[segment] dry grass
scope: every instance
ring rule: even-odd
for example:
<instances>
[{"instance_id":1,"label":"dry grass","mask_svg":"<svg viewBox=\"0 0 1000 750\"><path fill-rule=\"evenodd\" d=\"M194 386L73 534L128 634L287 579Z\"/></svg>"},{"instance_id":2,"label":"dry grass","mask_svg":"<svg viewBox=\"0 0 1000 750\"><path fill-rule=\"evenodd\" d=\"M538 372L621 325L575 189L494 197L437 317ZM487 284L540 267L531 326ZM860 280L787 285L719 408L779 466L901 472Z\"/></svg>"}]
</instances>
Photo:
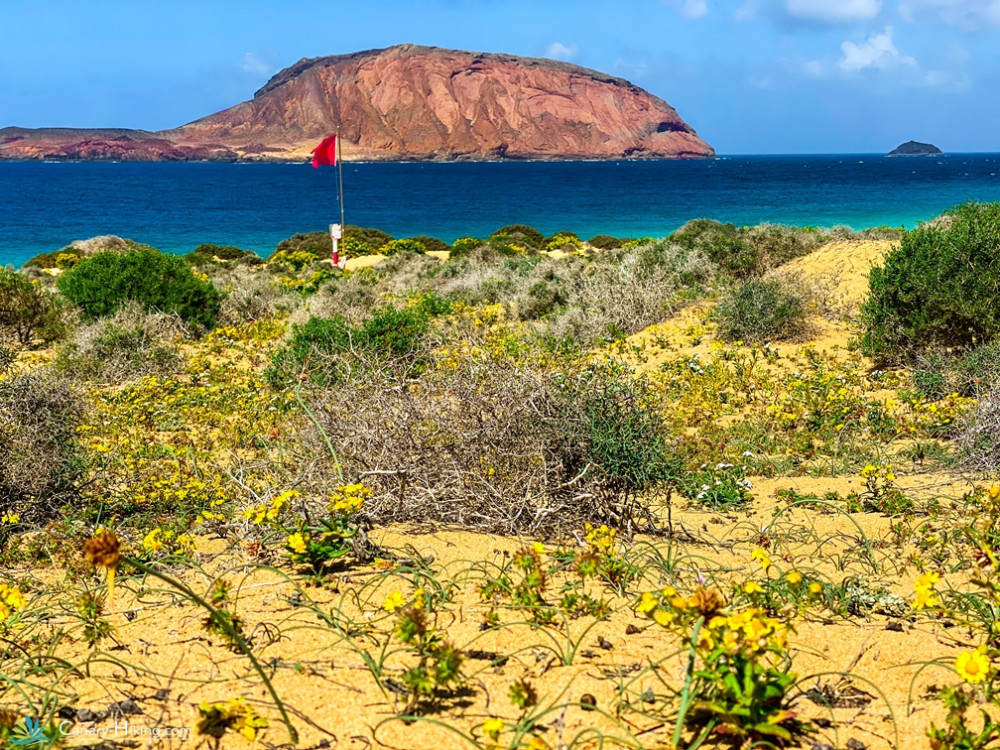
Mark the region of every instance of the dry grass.
<instances>
[{"instance_id":1,"label":"dry grass","mask_svg":"<svg viewBox=\"0 0 1000 750\"><path fill-rule=\"evenodd\" d=\"M973 471L996 472L1000 467L1000 387L995 386L982 396L978 404L963 421L959 428L956 441L961 450L963 466Z\"/></svg>"},{"instance_id":2,"label":"dry grass","mask_svg":"<svg viewBox=\"0 0 1000 750\"><path fill-rule=\"evenodd\" d=\"M60 349L55 364L59 371L74 378L112 384L125 382L149 375L161 375L177 371L183 365L178 349L179 343L194 338L192 328L176 315L146 312L136 302L130 302L111 316L77 329L72 340Z\"/></svg>"}]
</instances>

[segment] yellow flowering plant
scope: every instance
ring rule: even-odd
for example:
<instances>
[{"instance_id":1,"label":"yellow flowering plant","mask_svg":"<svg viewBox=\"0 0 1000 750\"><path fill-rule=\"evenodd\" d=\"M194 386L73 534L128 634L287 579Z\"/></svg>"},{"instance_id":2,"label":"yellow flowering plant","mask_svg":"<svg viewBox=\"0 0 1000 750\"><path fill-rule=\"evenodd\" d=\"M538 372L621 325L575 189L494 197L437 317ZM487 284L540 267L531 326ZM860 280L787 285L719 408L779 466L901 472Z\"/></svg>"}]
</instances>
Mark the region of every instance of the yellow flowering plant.
<instances>
[{"instance_id":1,"label":"yellow flowering plant","mask_svg":"<svg viewBox=\"0 0 1000 750\"><path fill-rule=\"evenodd\" d=\"M990 686L997 672L990 656L997 656L984 645L974 650L963 651L957 656L954 666L955 673L962 679L963 684L945 689L940 694L941 701L948 710L945 728L940 728L933 724L928 728L927 733L933 750L985 750L996 746L995 742L1000 739L1000 724L996 723L987 711L981 709L982 721L978 733L972 729L977 722L968 722L967 711L974 703L981 703L985 697L995 705L995 699Z\"/></svg>"},{"instance_id":2,"label":"yellow flowering plant","mask_svg":"<svg viewBox=\"0 0 1000 750\"><path fill-rule=\"evenodd\" d=\"M873 464L868 462L860 473L860 477L864 480L866 489L857 497L861 511L883 513L891 517L904 513L913 507L913 501L904 494L896 485L897 476L892 465L885 463Z\"/></svg>"},{"instance_id":3,"label":"yellow flowering plant","mask_svg":"<svg viewBox=\"0 0 1000 750\"><path fill-rule=\"evenodd\" d=\"M18 612L26 607L26 600L20 589L5 583L0 583L0 633L6 627Z\"/></svg>"},{"instance_id":4,"label":"yellow flowering plant","mask_svg":"<svg viewBox=\"0 0 1000 750\"><path fill-rule=\"evenodd\" d=\"M211 737L217 741L221 739L227 731L232 730L251 742L255 741L263 729L267 729L268 721L256 713L252 706L248 705L241 696L224 702L209 703L204 700L199 706L199 719L196 726L196 732L200 735Z\"/></svg>"},{"instance_id":5,"label":"yellow flowering plant","mask_svg":"<svg viewBox=\"0 0 1000 750\"><path fill-rule=\"evenodd\" d=\"M316 574L320 574L328 564L345 556L352 551L352 540L359 530L356 517L363 507L372 491L361 483L338 487L334 492L328 504L328 515L315 521L303 516L298 517L290 527L283 527L287 535L284 546L294 564L307 566ZM282 513L275 513L275 523L280 524L277 519Z\"/></svg>"},{"instance_id":6,"label":"yellow flowering plant","mask_svg":"<svg viewBox=\"0 0 1000 750\"><path fill-rule=\"evenodd\" d=\"M787 649L787 635L791 627L757 607L736 608L728 605L719 590L700 587L687 597L671 586L657 592L644 592L635 611L680 637L691 653L678 716L675 745L683 728L690 729L703 739L715 734L740 738L748 743L765 742L778 747L790 744L812 728L797 719L789 704L788 693L797 680L789 670L791 659Z\"/></svg>"}]
</instances>

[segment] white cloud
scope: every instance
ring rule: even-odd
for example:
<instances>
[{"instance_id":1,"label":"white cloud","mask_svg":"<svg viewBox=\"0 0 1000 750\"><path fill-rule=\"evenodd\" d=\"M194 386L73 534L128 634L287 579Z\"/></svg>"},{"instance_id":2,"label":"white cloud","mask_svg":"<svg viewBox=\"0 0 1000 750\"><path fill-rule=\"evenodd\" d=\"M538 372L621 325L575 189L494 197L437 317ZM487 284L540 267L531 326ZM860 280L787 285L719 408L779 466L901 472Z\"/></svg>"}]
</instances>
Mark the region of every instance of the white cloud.
<instances>
[{"instance_id":1,"label":"white cloud","mask_svg":"<svg viewBox=\"0 0 1000 750\"><path fill-rule=\"evenodd\" d=\"M785 0L785 9L790 16L805 20L832 23L850 23L873 19L880 13L882 5L881 0Z\"/></svg>"},{"instance_id":2,"label":"white cloud","mask_svg":"<svg viewBox=\"0 0 1000 750\"><path fill-rule=\"evenodd\" d=\"M897 7L899 14L905 21L913 23L930 16L947 24L973 32L986 30L1000 27L1000 0L903 0Z\"/></svg>"},{"instance_id":3,"label":"white cloud","mask_svg":"<svg viewBox=\"0 0 1000 750\"><path fill-rule=\"evenodd\" d=\"M887 26L883 32L870 34L866 41L859 43L846 41L841 44L841 49L843 56L837 63L837 67L849 73L859 72L868 68L882 70L904 67L917 67L917 61L912 57L901 55L893 42L893 30L891 26Z\"/></svg>"},{"instance_id":4,"label":"white cloud","mask_svg":"<svg viewBox=\"0 0 1000 750\"><path fill-rule=\"evenodd\" d=\"M579 50L576 44L566 45L557 41L550 44L546 49L544 55L545 57L558 60L569 61L574 59L577 55Z\"/></svg>"},{"instance_id":5,"label":"white cloud","mask_svg":"<svg viewBox=\"0 0 1000 750\"><path fill-rule=\"evenodd\" d=\"M820 60L809 60L802 64L802 71L807 75L811 77L818 78L826 74L826 67Z\"/></svg>"},{"instance_id":6,"label":"white cloud","mask_svg":"<svg viewBox=\"0 0 1000 750\"><path fill-rule=\"evenodd\" d=\"M241 71L257 75L266 75L271 73L275 70L274 66L261 59L251 52L247 52L236 66Z\"/></svg>"},{"instance_id":7,"label":"white cloud","mask_svg":"<svg viewBox=\"0 0 1000 750\"><path fill-rule=\"evenodd\" d=\"M707 0L661 0L661 4L673 8L684 17L692 20L700 18L706 15L708 11L708 4Z\"/></svg>"},{"instance_id":8,"label":"white cloud","mask_svg":"<svg viewBox=\"0 0 1000 750\"><path fill-rule=\"evenodd\" d=\"M836 59L832 56L809 60L786 60L782 62L783 67L794 75L816 80L837 78L862 83L877 90L887 91L899 88L931 88L943 91L964 91L970 87L971 81L967 74L946 65L944 69L927 69L913 57L900 52L893 39L893 27L887 26L883 31L871 33L862 41L846 40L840 46L840 56Z\"/></svg>"}]
</instances>

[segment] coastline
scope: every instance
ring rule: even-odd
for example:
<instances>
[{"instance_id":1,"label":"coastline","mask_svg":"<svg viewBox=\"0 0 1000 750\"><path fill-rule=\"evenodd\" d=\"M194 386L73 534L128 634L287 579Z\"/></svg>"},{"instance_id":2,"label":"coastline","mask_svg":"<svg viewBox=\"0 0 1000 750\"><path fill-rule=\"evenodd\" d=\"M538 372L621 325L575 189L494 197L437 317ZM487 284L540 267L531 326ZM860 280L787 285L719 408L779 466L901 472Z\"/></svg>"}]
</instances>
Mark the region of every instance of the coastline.
<instances>
[{"instance_id":1,"label":"coastline","mask_svg":"<svg viewBox=\"0 0 1000 750\"><path fill-rule=\"evenodd\" d=\"M397 237L429 235L450 243L462 236L485 236L510 223L530 224L548 235L569 229L585 240L600 233L620 237L665 236L693 218L708 218L747 227L767 222L800 226L865 228L884 225L911 228L966 200L1000 200L1000 154L952 154L940 159L899 160L876 154L781 155L723 155L711 160L544 162L349 162L345 164L346 223L379 228ZM174 253L186 253L203 243L235 245L267 256L281 240L301 232L323 231L338 212L336 180L304 163L120 162L0 161L0 180L8 186L8 199L0 208L0 265L20 265L38 253L56 251L74 241L104 234L125 237Z\"/></svg>"}]
</instances>

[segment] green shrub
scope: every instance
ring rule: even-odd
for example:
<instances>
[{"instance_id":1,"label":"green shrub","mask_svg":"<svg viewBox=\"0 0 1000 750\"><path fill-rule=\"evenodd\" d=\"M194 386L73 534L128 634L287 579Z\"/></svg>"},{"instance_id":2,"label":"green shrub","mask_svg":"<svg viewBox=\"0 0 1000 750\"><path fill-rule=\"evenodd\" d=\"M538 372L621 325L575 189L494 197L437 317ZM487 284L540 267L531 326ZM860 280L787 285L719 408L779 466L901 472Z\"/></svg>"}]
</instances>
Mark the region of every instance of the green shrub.
<instances>
[{"instance_id":1,"label":"green shrub","mask_svg":"<svg viewBox=\"0 0 1000 750\"><path fill-rule=\"evenodd\" d=\"M368 256L377 254L377 250L365 241L353 236L349 236L338 242L338 251L341 257L349 259Z\"/></svg>"},{"instance_id":2,"label":"green shrub","mask_svg":"<svg viewBox=\"0 0 1000 750\"><path fill-rule=\"evenodd\" d=\"M1000 333L1000 203L982 204L968 203L948 211L940 220L925 224L905 234L899 247L888 255L883 266L872 268L869 278L870 295L861 308L862 335L859 343L864 353L880 361L904 361L912 359L919 351L934 348L949 348L970 351L977 346L993 341Z\"/></svg>"},{"instance_id":3,"label":"green shrub","mask_svg":"<svg viewBox=\"0 0 1000 750\"><path fill-rule=\"evenodd\" d=\"M305 250L281 250L276 252L268 259L267 264L279 270L289 272L297 272L321 261L316 256Z\"/></svg>"},{"instance_id":4,"label":"green shrub","mask_svg":"<svg viewBox=\"0 0 1000 750\"><path fill-rule=\"evenodd\" d=\"M379 307L360 327L351 327L340 314L330 318L311 317L305 324L294 326L291 341L273 357L265 377L272 386L279 387L297 378L324 385L340 382L359 359L362 367L388 359L418 365L418 353L424 343L433 316L450 312L451 304L436 295L425 295L414 304L400 309L390 306Z\"/></svg>"},{"instance_id":5,"label":"green shrub","mask_svg":"<svg viewBox=\"0 0 1000 750\"><path fill-rule=\"evenodd\" d=\"M28 269L28 268L51 269L55 268L66 269L76 264L81 258L81 252L76 248L69 246L54 252L38 254L30 259L24 264L23 268Z\"/></svg>"},{"instance_id":6,"label":"green shrub","mask_svg":"<svg viewBox=\"0 0 1000 750\"><path fill-rule=\"evenodd\" d=\"M641 237L639 238L629 239L625 241L621 246L622 249L633 249L647 246L657 241L654 237Z\"/></svg>"},{"instance_id":7,"label":"green shrub","mask_svg":"<svg viewBox=\"0 0 1000 750\"><path fill-rule=\"evenodd\" d=\"M533 227L527 225L515 224L511 224L500 228L491 234L491 238L498 236L503 236L519 242L519 243L536 250L541 249L545 241L544 235L539 231Z\"/></svg>"},{"instance_id":8,"label":"green shrub","mask_svg":"<svg viewBox=\"0 0 1000 750\"><path fill-rule=\"evenodd\" d=\"M52 341L64 336L66 332L64 305L60 300L36 281L32 281L18 272L0 268L0 339L6 338L15 340L23 346L30 346L37 336L46 341Z\"/></svg>"},{"instance_id":9,"label":"green shrub","mask_svg":"<svg viewBox=\"0 0 1000 750\"><path fill-rule=\"evenodd\" d=\"M392 236L377 229L346 225L343 231L343 239L338 243L340 256L347 258L352 258L382 253L384 246L393 241ZM270 261L280 254L288 255L298 253L307 253L318 260L328 259L332 257L332 241L329 232L313 232L304 234L300 233L280 242L273 253L267 260Z\"/></svg>"},{"instance_id":10,"label":"green shrub","mask_svg":"<svg viewBox=\"0 0 1000 750\"><path fill-rule=\"evenodd\" d=\"M715 312L719 325L718 334L723 341L742 341L761 344L766 342L800 337L806 332L806 306L802 297L780 281L755 279L739 283L717 306Z\"/></svg>"},{"instance_id":11,"label":"green shrub","mask_svg":"<svg viewBox=\"0 0 1000 750\"><path fill-rule=\"evenodd\" d=\"M501 233L498 233L491 236L487 241L487 245L490 249L499 254L505 256L511 256L520 255L537 250L535 246L525 241L524 239Z\"/></svg>"},{"instance_id":12,"label":"green shrub","mask_svg":"<svg viewBox=\"0 0 1000 750\"><path fill-rule=\"evenodd\" d=\"M556 280L540 280L528 288L527 299L519 308L519 317L523 320L536 320L555 313L569 301L569 296L563 284Z\"/></svg>"},{"instance_id":13,"label":"green shrub","mask_svg":"<svg viewBox=\"0 0 1000 750\"><path fill-rule=\"evenodd\" d=\"M400 253L425 254L426 250L425 246L421 243L417 241L408 239L402 239L398 240L393 240L387 243L380 248L379 252L385 256L390 257Z\"/></svg>"},{"instance_id":14,"label":"green shrub","mask_svg":"<svg viewBox=\"0 0 1000 750\"><path fill-rule=\"evenodd\" d=\"M941 352L932 352L921 360L914 368L911 374L913 386L917 393L924 398L934 400L942 398L951 392L948 368L949 363Z\"/></svg>"},{"instance_id":15,"label":"green shrub","mask_svg":"<svg viewBox=\"0 0 1000 750\"><path fill-rule=\"evenodd\" d=\"M714 508L729 508L746 506L752 499L751 489L753 484L746 478L746 466L720 463L715 465L702 465L697 469L685 472L678 482L681 493L693 503Z\"/></svg>"},{"instance_id":16,"label":"green shrub","mask_svg":"<svg viewBox=\"0 0 1000 750\"><path fill-rule=\"evenodd\" d=\"M366 243L373 248L376 252L380 252L384 245L394 240L393 236L380 230L373 228L366 228L353 225L346 225L344 229L344 239L351 238Z\"/></svg>"},{"instance_id":17,"label":"green shrub","mask_svg":"<svg viewBox=\"0 0 1000 750\"><path fill-rule=\"evenodd\" d=\"M332 257L332 240L328 232L314 232L310 233L298 233L280 242L276 247L275 252L266 260L271 261L278 254L289 254L299 252L307 253L318 259L326 259Z\"/></svg>"},{"instance_id":18,"label":"green shrub","mask_svg":"<svg viewBox=\"0 0 1000 750\"><path fill-rule=\"evenodd\" d=\"M37 372L0 381L0 516L10 512L20 514L24 522L40 522L51 518L73 496L84 467L77 440L77 429L83 414L83 406L78 396L63 382Z\"/></svg>"},{"instance_id":19,"label":"green shrub","mask_svg":"<svg viewBox=\"0 0 1000 750\"><path fill-rule=\"evenodd\" d=\"M729 222L725 224L709 219L696 219L685 224L670 237L671 241L687 249L700 251L714 263L720 271L736 279L759 277L776 267L805 254L829 239L828 233L810 228L805 229L769 224L738 228Z\"/></svg>"},{"instance_id":20,"label":"green shrub","mask_svg":"<svg viewBox=\"0 0 1000 750\"><path fill-rule=\"evenodd\" d=\"M92 320L112 314L131 299L148 311L157 311L177 315L187 322L196 323L208 328L213 326L220 307L220 294L210 282L198 278L180 257L163 254L151 248L124 253L101 252L82 261L59 278L58 287L64 295L79 306L85 318Z\"/></svg>"},{"instance_id":21,"label":"green shrub","mask_svg":"<svg viewBox=\"0 0 1000 750\"><path fill-rule=\"evenodd\" d=\"M265 377L272 386L279 387L285 385L294 378L309 379L325 384L340 380L335 373L330 373L327 365L331 355L339 354L350 350L354 331L340 315L329 318L311 317L306 323L294 325L290 342L273 356Z\"/></svg>"},{"instance_id":22,"label":"green shrub","mask_svg":"<svg viewBox=\"0 0 1000 750\"><path fill-rule=\"evenodd\" d=\"M603 472L605 482L614 495L627 499L674 480L680 475L681 464L663 417L662 405L647 381L632 376L624 366L613 363L589 372L568 392L574 400L580 404L586 417L586 458Z\"/></svg>"},{"instance_id":23,"label":"green shrub","mask_svg":"<svg viewBox=\"0 0 1000 750\"><path fill-rule=\"evenodd\" d=\"M670 241L690 251L700 251L723 271L737 278L744 278L757 268L759 259L753 251L744 244L741 231L731 223L724 224L710 219L696 219L688 222L670 236Z\"/></svg>"},{"instance_id":24,"label":"green shrub","mask_svg":"<svg viewBox=\"0 0 1000 750\"><path fill-rule=\"evenodd\" d=\"M578 237L571 233L562 233L546 239L545 244L545 251L551 251L560 250L567 251L580 250L583 246Z\"/></svg>"},{"instance_id":25,"label":"green shrub","mask_svg":"<svg viewBox=\"0 0 1000 750\"><path fill-rule=\"evenodd\" d=\"M579 236L575 232L568 230L562 230L554 233L543 239L543 245L547 245L555 240L562 238L572 238L579 239Z\"/></svg>"},{"instance_id":26,"label":"green shrub","mask_svg":"<svg viewBox=\"0 0 1000 750\"><path fill-rule=\"evenodd\" d=\"M599 234L588 240L588 244L596 249L607 250L619 248L623 247L627 240L607 235Z\"/></svg>"},{"instance_id":27,"label":"green shrub","mask_svg":"<svg viewBox=\"0 0 1000 750\"><path fill-rule=\"evenodd\" d=\"M464 237L456 239L450 250L450 259L457 259L462 257L466 257L473 251L481 247L485 244L482 240L472 237Z\"/></svg>"},{"instance_id":28,"label":"green shrub","mask_svg":"<svg viewBox=\"0 0 1000 750\"><path fill-rule=\"evenodd\" d=\"M954 386L953 390L967 396L977 397L984 392L1000 386L1000 342L993 342L976 348L960 357L954 364Z\"/></svg>"},{"instance_id":29,"label":"green shrub","mask_svg":"<svg viewBox=\"0 0 1000 750\"><path fill-rule=\"evenodd\" d=\"M408 238L408 239L419 243L424 246L425 251L442 252L450 252L451 248L448 244L437 238L424 235Z\"/></svg>"},{"instance_id":30,"label":"green shrub","mask_svg":"<svg viewBox=\"0 0 1000 750\"><path fill-rule=\"evenodd\" d=\"M265 261L254 252L245 250L235 246L224 246L208 243L204 243L195 248L192 252L183 257L195 266L214 265L223 262L250 265L260 265Z\"/></svg>"}]
</instances>

